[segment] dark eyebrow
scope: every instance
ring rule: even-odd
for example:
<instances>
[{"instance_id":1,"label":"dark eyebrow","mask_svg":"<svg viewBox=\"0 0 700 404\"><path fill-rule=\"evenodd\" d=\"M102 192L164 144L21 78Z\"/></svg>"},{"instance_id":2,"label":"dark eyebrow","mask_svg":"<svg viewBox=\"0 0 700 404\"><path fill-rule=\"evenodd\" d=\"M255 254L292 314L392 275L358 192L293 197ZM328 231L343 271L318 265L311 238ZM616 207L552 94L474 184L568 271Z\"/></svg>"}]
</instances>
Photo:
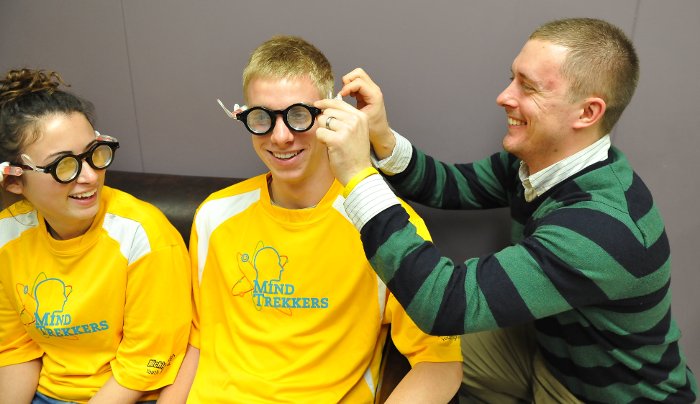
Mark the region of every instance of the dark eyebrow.
<instances>
[{"instance_id":1,"label":"dark eyebrow","mask_svg":"<svg viewBox=\"0 0 700 404\"><path fill-rule=\"evenodd\" d=\"M47 158L58 157L66 155L70 155L74 153L71 151L58 151L48 155ZM83 151L87 150L96 143L97 143L97 139L94 139L86 145Z\"/></svg>"}]
</instances>

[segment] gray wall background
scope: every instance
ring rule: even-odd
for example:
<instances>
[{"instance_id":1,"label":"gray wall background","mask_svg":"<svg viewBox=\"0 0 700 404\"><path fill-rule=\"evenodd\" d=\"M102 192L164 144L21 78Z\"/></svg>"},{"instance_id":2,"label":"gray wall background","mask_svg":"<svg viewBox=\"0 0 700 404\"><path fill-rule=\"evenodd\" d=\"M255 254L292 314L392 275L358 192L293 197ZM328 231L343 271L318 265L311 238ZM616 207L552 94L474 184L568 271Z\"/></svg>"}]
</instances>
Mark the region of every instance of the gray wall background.
<instances>
[{"instance_id":1,"label":"gray wall background","mask_svg":"<svg viewBox=\"0 0 700 404\"><path fill-rule=\"evenodd\" d=\"M321 48L335 67L337 92L339 77L358 65L366 69L383 89L392 126L426 151L448 162L468 162L499 150L505 127L505 113L495 103L496 96L508 83L510 65L532 29L554 18L581 16L603 18L621 27L635 42L641 61L641 79L636 95L613 133L613 142L625 152L653 193L665 220L672 247L674 314L683 332L682 343L692 368L700 369L700 306L696 301L700 279L696 257L700 224L696 206L700 196L697 155L700 146L698 127L700 84L700 3L696 0L589 0L584 2L556 0L496 0L467 2L406 0L399 2L364 0L340 2L313 0L282 1L170 0L99 0L25 1L0 0L0 69L28 66L58 70L74 91L96 104L99 131L118 137L122 145L113 168L128 171L235 177L249 177L265 170L252 151L248 134L225 116L216 103L216 97L231 105L242 100L240 74L252 49L275 33L300 35ZM507 239L505 211L478 213L432 212L429 224L437 244L447 255L459 260L486 253Z\"/></svg>"}]
</instances>

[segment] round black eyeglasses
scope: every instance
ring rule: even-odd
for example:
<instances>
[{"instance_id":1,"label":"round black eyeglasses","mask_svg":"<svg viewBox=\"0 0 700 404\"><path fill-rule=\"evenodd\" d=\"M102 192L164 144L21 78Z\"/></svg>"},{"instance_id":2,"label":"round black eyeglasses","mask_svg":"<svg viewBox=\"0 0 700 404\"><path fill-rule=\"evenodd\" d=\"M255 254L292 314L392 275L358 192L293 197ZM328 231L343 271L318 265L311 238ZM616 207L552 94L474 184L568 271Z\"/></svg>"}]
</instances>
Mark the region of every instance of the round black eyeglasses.
<instances>
[{"instance_id":1,"label":"round black eyeglasses","mask_svg":"<svg viewBox=\"0 0 700 404\"><path fill-rule=\"evenodd\" d=\"M301 103L296 103L283 110L272 110L259 106L248 109L239 113L235 114L236 119L243 122L247 130L255 135L264 135L270 132L274 129L277 115L282 115L283 121L290 130L296 132L303 132L309 130L314 124L316 118L322 111L318 108Z\"/></svg>"},{"instance_id":2,"label":"round black eyeglasses","mask_svg":"<svg viewBox=\"0 0 700 404\"><path fill-rule=\"evenodd\" d=\"M86 160L90 167L96 170L100 170L105 169L110 166L113 161L115 151L119 146L119 142L114 138L104 135L100 135L95 143L87 150L79 155L65 154L59 157L51 163L45 166L39 166L35 165L29 156L25 154L20 155L26 164L12 164L23 169L46 173L50 173L56 181L63 184L68 183L74 180L80 175L82 168L82 161Z\"/></svg>"}]
</instances>

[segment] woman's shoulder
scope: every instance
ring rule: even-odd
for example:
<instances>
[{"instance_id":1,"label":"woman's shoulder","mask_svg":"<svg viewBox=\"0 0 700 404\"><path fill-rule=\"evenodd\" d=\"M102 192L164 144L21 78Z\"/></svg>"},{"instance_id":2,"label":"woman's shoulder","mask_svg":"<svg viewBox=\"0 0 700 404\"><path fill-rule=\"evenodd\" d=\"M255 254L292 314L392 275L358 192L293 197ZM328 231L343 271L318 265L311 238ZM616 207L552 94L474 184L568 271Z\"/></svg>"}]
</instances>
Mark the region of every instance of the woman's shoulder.
<instances>
[{"instance_id":1,"label":"woman's shoulder","mask_svg":"<svg viewBox=\"0 0 700 404\"><path fill-rule=\"evenodd\" d=\"M179 236L179 234L161 210L151 203L141 200L126 192L105 186L102 193L105 205L105 226L110 226L114 228L131 229L136 232L143 231L148 239L154 241L160 239L168 239L172 236Z\"/></svg>"},{"instance_id":2,"label":"woman's shoulder","mask_svg":"<svg viewBox=\"0 0 700 404\"><path fill-rule=\"evenodd\" d=\"M0 248L2 248L9 242L21 236L26 231L38 227L38 218L36 210L31 203L25 200L21 200L6 208L0 212Z\"/></svg>"},{"instance_id":3,"label":"woman's shoulder","mask_svg":"<svg viewBox=\"0 0 700 404\"><path fill-rule=\"evenodd\" d=\"M30 214L35 211L34 206L25 199L21 199L9 205L0 211L0 220L7 218L12 217L19 215L23 215Z\"/></svg>"},{"instance_id":4,"label":"woman's shoulder","mask_svg":"<svg viewBox=\"0 0 700 404\"><path fill-rule=\"evenodd\" d=\"M154 215L158 216L162 215L164 217L163 213L157 207L150 203L140 199L124 191L106 186L103 186L102 196L105 200L106 206L106 213L116 214L136 220L150 217Z\"/></svg>"}]
</instances>

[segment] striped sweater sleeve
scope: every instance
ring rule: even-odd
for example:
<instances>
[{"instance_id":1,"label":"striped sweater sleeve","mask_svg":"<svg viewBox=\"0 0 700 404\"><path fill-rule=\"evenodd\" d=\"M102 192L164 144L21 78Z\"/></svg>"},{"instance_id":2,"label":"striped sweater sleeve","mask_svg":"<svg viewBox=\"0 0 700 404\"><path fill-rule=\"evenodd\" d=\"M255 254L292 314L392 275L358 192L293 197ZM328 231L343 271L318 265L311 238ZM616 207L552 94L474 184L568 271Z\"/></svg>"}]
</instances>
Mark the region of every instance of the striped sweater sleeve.
<instances>
[{"instance_id":1,"label":"striped sweater sleeve","mask_svg":"<svg viewBox=\"0 0 700 404\"><path fill-rule=\"evenodd\" d=\"M437 335L452 335L532 320L532 314L523 317L519 312L502 309L489 310L488 301L499 306L503 300L510 308L513 286L504 290L502 277L496 276L496 271L484 271L494 275L481 280L483 287L494 294L484 295L475 279L477 266L499 266L498 259L473 260L457 264L442 256L434 245L418 236L415 229L409 222L407 212L397 203L385 204L379 212L376 205L394 195L389 187L374 176L359 183L346 199L346 211L361 232L365 252L373 267L423 331ZM434 161L414 148L411 160L406 171L387 178L396 189L409 199L435 207L468 209L507 206L509 190L502 185L507 182L509 166L514 166L514 160L504 153L496 154L485 160L471 164L448 166ZM526 251L521 248L511 253L526 255ZM468 307L474 311L467 313L467 301L473 302ZM373 193L363 190L373 188Z\"/></svg>"}]
</instances>

